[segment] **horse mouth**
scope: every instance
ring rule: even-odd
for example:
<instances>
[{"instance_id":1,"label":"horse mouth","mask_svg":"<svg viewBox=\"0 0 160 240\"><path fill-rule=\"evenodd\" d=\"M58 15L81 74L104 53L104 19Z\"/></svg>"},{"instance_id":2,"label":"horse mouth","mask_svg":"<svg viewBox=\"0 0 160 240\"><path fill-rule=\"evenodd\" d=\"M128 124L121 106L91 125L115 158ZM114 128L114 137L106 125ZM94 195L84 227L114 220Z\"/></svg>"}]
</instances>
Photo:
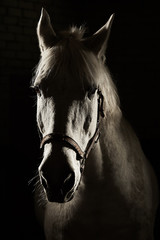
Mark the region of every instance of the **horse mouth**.
<instances>
[{"instance_id":1,"label":"horse mouth","mask_svg":"<svg viewBox=\"0 0 160 240\"><path fill-rule=\"evenodd\" d=\"M54 203L52 202L59 203L66 203L70 201L74 198L74 191L71 191L64 195L62 190L58 191L60 192L53 191L53 192L49 190L51 189L46 189L46 196L48 201Z\"/></svg>"}]
</instances>

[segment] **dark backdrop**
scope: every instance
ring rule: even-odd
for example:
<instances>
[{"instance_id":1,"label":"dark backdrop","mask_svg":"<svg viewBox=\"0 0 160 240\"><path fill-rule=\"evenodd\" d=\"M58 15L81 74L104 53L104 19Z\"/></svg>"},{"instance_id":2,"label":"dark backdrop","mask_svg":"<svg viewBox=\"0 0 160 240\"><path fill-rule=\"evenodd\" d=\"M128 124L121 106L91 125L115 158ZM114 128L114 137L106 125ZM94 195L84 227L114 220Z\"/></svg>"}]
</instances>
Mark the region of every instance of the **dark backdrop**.
<instances>
[{"instance_id":1,"label":"dark backdrop","mask_svg":"<svg viewBox=\"0 0 160 240\"><path fill-rule=\"evenodd\" d=\"M0 52L1 56L0 61L1 70L0 85L1 89L0 100L1 115L0 119L1 133L0 142L1 150L1 165L2 213L1 215L6 227L3 228L5 235L5 239L43 239L43 236L35 219L33 201L33 184L28 186L28 181L35 175L39 160L39 138L37 132L35 117L36 113L35 102L32 91L29 87L34 67L39 59L39 52L36 34L36 26L39 19L41 6L45 7L49 13L55 30L62 30L69 25L74 24L80 25L85 24L88 29L86 35L92 34L106 23L110 15L114 12L115 16L110 38L109 45L106 55L108 65L118 89L121 101L121 107L126 117L131 123L141 141L144 151L154 168L160 183L159 145L160 141L159 82L159 53L160 31L160 16L158 10L158 6L153 2L138 0L140 1L114 0L99 1L61 0L30 0L26 1L12 0L2 0L0 3ZM158 240L160 236L159 231L160 218L158 214L156 226L156 239Z\"/></svg>"}]
</instances>

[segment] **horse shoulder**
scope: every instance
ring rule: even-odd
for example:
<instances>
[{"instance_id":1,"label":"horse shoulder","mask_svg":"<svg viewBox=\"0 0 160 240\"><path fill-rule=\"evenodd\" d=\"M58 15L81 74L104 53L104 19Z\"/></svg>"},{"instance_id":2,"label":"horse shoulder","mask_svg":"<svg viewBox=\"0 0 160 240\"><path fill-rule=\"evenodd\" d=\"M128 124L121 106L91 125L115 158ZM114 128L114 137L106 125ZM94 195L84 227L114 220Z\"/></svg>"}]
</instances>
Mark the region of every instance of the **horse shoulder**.
<instances>
[{"instance_id":1,"label":"horse shoulder","mask_svg":"<svg viewBox=\"0 0 160 240\"><path fill-rule=\"evenodd\" d=\"M157 183L153 170L149 162L146 158L143 152L139 141L136 135L127 121L123 117L117 125L113 124L107 127L106 136L104 137L105 141L105 154L104 165L106 176L108 182L110 177L110 183L117 189L113 192L117 195L121 196L123 200L130 209L130 213L135 221L145 221L146 216L151 219L155 213L155 210L157 207L158 198Z\"/></svg>"}]
</instances>

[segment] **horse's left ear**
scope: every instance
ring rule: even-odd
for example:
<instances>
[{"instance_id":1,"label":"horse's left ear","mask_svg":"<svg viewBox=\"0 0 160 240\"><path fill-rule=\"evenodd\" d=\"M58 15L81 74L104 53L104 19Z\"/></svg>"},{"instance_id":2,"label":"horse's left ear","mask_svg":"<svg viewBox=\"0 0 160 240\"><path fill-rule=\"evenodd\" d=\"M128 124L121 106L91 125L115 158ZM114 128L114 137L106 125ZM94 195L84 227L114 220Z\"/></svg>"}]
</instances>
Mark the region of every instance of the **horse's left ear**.
<instances>
[{"instance_id":1,"label":"horse's left ear","mask_svg":"<svg viewBox=\"0 0 160 240\"><path fill-rule=\"evenodd\" d=\"M37 33L39 44L39 45L41 52L42 52L48 48L53 46L56 39L56 35L52 27L49 15L45 9L43 8L42 7L41 14L38 24L37 29Z\"/></svg>"},{"instance_id":2,"label":"horse's left ear","mask_svg":"<svg viewBox=\"0 0 160 240\"><path fill-rule=\"evenodd\" d=\"M112 14L106 24L100 29L90 37L85 39L84 42L85 46L95 53L98 57L99 58L103 58L105 56L105 52L107 47L107 43L109 38L111 27L114 18L114 14Z\"/></svg>"}]
</instances>

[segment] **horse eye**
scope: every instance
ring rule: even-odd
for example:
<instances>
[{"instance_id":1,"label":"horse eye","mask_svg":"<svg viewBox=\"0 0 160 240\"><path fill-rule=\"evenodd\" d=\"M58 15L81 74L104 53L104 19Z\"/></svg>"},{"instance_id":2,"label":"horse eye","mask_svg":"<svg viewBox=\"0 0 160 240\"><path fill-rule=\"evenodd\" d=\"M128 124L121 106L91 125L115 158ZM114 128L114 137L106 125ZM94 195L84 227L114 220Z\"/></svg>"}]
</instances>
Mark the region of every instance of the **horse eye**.
<instances>
[{"instance_id":1,"label":"horse eye","mask_svg":"<svg viewBox=\"0 0 160 240\"><path fill-rule=\"evenodd\" d=\"M40 86L34 86L34 89L39 96L41 96L41 91L39 87Z\"/></svg>"},{"instance_id":2,"label":"horse eye","mask_svg":"<svg viewBox=\"0 0 160 240\"><path fill-rule=\"evenodd\" d=\"M91 101L92 96L95 94L97 88L91 88L88 92L88 97Z\"/></svg>"}]
</instances>

